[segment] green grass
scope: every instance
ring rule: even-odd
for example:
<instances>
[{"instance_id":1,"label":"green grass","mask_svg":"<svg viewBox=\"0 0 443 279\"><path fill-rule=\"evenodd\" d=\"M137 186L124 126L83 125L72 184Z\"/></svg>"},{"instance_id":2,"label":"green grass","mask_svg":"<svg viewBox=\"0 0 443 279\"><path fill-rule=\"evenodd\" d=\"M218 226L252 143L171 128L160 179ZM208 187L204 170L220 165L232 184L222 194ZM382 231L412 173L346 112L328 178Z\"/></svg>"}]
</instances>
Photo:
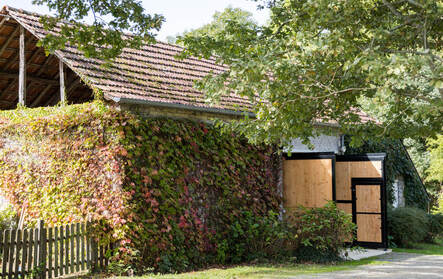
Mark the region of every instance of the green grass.
<instances>
[{"instance_id":1,"label":"green grass","mask_svg":"<svg viewBox=\"0 0 443 279\"><path fill-rule=\"evenodd\" d=\"M333 265L299 264L288 264L272 265L268 264L252 265L246 265L228 268L215 268L202 271L179 274L173 275L169 274L165 275L147 275L139 277L131 277L131 279L147 279L151 278L156 279L192 279L233 278L246 278L250 279L267 278L286 278L297 275L319 273L348 270L361 265L380 264L385 263L375 258L362 259L364 260L343 262ZM129 277L115 277L119 279L129 279Z\"/></svg>"},{"instance_id":2,"label":"green grass","mask_svg":"<svg viewBox=\"0 0 443 279\"><path fill-rule=\"evenodd\" d=\"M396 252L415 253L419 254L434 255L443 255L443 240L442 238L437 240L435 244L422 243L413 245L413 248L394 248L393 251Z\"/></svg>"}]
</instances>

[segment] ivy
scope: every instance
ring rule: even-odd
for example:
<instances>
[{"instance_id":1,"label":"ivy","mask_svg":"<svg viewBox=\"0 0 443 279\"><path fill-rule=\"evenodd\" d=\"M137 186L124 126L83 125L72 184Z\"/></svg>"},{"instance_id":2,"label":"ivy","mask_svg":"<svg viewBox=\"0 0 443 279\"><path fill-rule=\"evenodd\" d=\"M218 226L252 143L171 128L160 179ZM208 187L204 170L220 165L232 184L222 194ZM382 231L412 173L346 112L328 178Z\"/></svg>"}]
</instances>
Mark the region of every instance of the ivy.
<instances>
[{"instance_id":1,"label":"ivy","mask_svg":"<svg viewBox=\"0 0 443 279\"><path fill-rule=\"evenodd\" d=\"M353 147L349 145L349 137L346 144L347 147L346 154L378 153L386 153L385 169L386 173L386 182L389 201L392 205L393 199L393 185L396 179L401 175L404 179L405 186L404 193L406 206L419 208L427 210L428 206L428 198L422 185L421 184L420 178L414 170L414 166L407 154L401 142L397 140L387 139L379 141L368 141L359 147Z\"/></svg>"},{"instance_id":2,"label":"ivy","mask_svg":"<svg viewBox=\"0 0 443 279\"><path fill-rule=\"evenodd\" d=\"M17 209L26 208L26 220L29 225L42 218L50 225L89 220L93 221L102 241L117 241L119 245L113 260L140 271L146 266L162 271L181 271L216 263L219 247L229 235L229 229L246 211L257 217L265 216L272 211L278 212L281 198L277 187L279 160L273 147L251 145L243 138L230 133L223 133L213 126L197 122L167 119L146 119L107 107L99 102L63 107L35 109L22 109L0 113L0 186Z\"/></svg>"}]
</instances>

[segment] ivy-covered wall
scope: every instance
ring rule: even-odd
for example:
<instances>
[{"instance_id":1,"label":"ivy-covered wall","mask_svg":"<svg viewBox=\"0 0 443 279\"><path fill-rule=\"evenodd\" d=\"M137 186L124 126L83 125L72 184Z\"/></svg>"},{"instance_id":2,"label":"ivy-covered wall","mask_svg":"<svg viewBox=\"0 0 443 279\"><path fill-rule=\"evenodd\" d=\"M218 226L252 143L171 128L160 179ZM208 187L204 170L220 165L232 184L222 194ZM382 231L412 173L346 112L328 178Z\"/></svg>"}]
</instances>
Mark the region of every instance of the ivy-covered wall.
<instances>
[{"instance_id":1,"label":"ivy-covered wall","mask_svg":"<svg viewBox=\"0 0 443 279\"><path fill-rule=\"evenodd\" d=\"M385 169L386 171L386 181L390 205L393 201L393 185L396 179L401 175L404 179L405 185L404 194L406 206L417 207L427 211L428 207L428 198L422 185L418 174L415 172L413 163L409 158L401 142L393 140L387 139L380 141L368 141L359 147L351 147L349 144L349 137L345 142L347 147L346 150L346 154L378 153L386 153Z\"/></svg>"},{"instance_id":2,"label":"ivy-covered wall","mask_svg":"<svg viewBox=\"0 0 443 279\"><path fill-rule=\"evenodd\" d=\"M135 268L143 266L153 267L158 270L184 270L215 263L224 248L220 243L229 236L229 227L246 212L255 216L265 216L271 211L278 212L281 198L278 183L280 161L271 147L249 145L246 140L233 134L222 134L219 129L202 123L167 119L143 119L129 113L119 112L98 102L96 103L54 108L26 109L0 113L0 187L8 196L17 209L26 208L26 219L29 224L42 217L49 224L60 224L91 219L96 225L96 231L119 240L120 247L116 259Z\"/></svg>"}]
</instances>

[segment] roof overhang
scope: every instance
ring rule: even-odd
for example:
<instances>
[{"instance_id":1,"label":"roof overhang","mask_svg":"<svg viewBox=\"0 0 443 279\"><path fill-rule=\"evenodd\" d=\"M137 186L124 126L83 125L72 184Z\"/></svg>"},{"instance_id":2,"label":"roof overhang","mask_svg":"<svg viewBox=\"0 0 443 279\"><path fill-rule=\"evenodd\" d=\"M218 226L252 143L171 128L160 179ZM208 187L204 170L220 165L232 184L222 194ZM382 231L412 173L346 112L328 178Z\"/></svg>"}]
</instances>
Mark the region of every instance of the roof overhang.
<instances>
[{"instance_id":1,"label":"roof overhang","mask_svg":"<svg viewBox=\"0 0 443 279\"><path fill-rule=\"evenodd\" d=\"M247 112L231 110L214 108L206 107L202 107L187 105L174 103L158 102L153 101L136 99L116 97L109 97L105 94L105 98L114 102L118 104L129 105L140 105L157 107L164 108L185 110L192 111L208 113L219 114L233 116L237 117L242 116L247 116L255 119L255 114L251 112Z\"/></svg>"}]
</instances>

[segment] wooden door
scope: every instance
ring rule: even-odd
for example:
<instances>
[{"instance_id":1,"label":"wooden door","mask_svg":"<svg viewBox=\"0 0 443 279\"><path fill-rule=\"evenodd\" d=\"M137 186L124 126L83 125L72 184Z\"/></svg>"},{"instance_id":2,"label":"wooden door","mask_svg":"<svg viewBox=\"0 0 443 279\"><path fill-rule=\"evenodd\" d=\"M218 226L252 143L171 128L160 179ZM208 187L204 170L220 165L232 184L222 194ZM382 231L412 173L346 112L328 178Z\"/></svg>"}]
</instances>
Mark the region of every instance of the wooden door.
<instances>
[{"instance_id":1,"label":"wooden door","mask_svg":"<svg viewBox=\"0 0 443 279\"><path fill-rule=\"evenodd\" d=\"M328 201L334 200L333 194L334 180L334 160L335 158L333 154L306 154L294 154L290 157L286 156L283 165L283 185L284 207L288 210L296 209L298 206L302 206L312 208L325 206Z\"/></svg>"},{"instance_id":2,"label":"wooden door","mask_svg":"<svg viewBox=\"0 0 443 279\"><path fill-rule=\"evenodd\" d=\"M385 230L385 212L383 204L384 202L383 180L375 178L354 178L352 181L352 194L353 220L357 226L357 233L356 242L365 246L384 246Z\"/></svg>"}]
</instances>

